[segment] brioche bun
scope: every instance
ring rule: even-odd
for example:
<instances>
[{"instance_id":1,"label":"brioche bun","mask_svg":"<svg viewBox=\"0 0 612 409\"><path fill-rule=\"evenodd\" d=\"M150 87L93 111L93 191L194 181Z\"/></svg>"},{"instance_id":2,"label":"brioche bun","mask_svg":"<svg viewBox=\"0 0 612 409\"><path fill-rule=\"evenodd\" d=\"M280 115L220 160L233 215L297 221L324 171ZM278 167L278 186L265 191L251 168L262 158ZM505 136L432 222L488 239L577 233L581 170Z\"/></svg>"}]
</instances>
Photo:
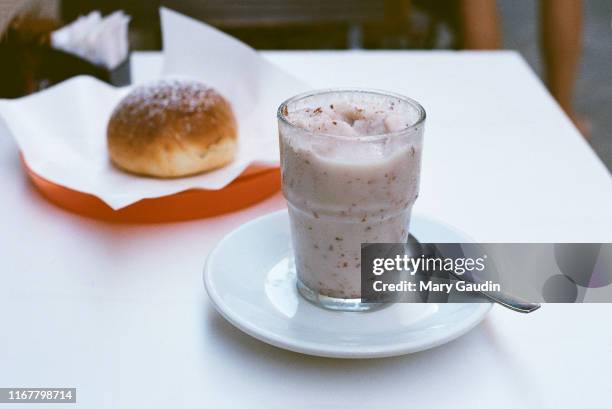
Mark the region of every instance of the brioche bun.
<instances>
[{"instance_id":1,"label":"brioche bun","mask_svg":"<svg viewBox=\"0 0 612 409\"><path fill-rule=\"evenodd\" d=\"M166 178L186 176L214 169L225 165L233 159L237 143L237 125L230 103L214 90L197 81L182 80L163 80L136 87L125 97L119 103L112 114L107 127L107 145L112 162L121 169L138 174Z\"/></svg>"}]
</instances>

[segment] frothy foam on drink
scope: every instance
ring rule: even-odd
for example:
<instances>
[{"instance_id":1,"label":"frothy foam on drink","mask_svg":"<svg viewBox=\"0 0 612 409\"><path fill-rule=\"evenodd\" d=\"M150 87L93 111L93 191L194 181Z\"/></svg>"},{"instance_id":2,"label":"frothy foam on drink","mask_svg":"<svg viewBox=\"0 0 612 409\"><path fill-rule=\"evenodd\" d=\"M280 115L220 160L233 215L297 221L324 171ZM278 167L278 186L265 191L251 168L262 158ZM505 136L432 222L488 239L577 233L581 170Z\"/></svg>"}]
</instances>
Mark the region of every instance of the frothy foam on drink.
<instances>
[{"instance_id":1,"label":"frothy foam on drink","mask_svg":"<svg viewBox=\"0 0 612 409\"><path fill-rule=\"evenodd\" d=\"M318 106L301 107L286 113L287 120L295 126L317 133L341 136L368 136L381 135L400 131L413 125L416 119L413 115L401 108L393 101L389 101L388 98L384 101L338 101Z\"/></svg>"}]
</instances>

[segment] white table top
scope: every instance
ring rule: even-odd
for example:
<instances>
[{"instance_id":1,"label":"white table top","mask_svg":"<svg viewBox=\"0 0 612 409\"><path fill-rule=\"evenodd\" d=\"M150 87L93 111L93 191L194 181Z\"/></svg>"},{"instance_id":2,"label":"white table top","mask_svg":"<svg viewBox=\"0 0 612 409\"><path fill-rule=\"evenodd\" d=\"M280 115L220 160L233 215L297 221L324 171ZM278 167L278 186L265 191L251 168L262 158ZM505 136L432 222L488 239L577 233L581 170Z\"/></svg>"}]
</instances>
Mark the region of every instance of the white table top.
<instances>
[{"instance_id":1,"label":"white table top","mask_svg":"<svg viewBox=\"0 0 612 409\"><path fill-rule=\"evenodd\" d=\"M280 194L246 210L211 219L162 225L112 225L70 214L45 201L28 182L20 168L16 146L1 127L0 132L0 178L2 182L0 302L0 387L78 387L78 403L53 408L166 408L239 407L276 408L493 407L497 408L552 407L609 408L609 375L612 364L612 305L547 305L532 315L519 315L498 307L471 333L445 346L411 356L367 361L343 361L303 356L271 347L238 332L214 312L202 286L201 273L206 254L223 235L245 221L285 206ZM419 99L428 111L421 194L413 211L448 222L480 241L612 242L612 178L518 54L510 52L482 53L430 52L268 52L264 55L317 87L360 86L393 90ZM136 81L154 77L160 66L159 55L137 53L132 61Z\"/></svg>"}]
</instances>

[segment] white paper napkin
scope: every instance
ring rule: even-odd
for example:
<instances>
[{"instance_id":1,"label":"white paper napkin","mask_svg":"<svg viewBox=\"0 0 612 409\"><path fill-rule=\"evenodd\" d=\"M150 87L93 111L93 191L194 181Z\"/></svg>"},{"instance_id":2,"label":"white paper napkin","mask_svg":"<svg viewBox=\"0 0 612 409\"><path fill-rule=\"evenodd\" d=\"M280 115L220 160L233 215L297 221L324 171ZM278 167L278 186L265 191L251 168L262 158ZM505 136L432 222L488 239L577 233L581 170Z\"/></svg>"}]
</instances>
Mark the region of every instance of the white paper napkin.
<instances>
[{"instance_id":1,"label":"white paper napkin","mask_svg":"<svg viewBox=\"0 0 612 409\"><path fill-rule=\"evenodd\" d=\"M34 172L51 181L69 188L97 196L114 209L122 208L145 198L160 197L195 188L216 190L224 187L237 177L250 165L278 166L278 139L276 123L276 109L284 99L306 90L308 86L259 56L257 52L235 39L207 25L173 11L161 8L161 17L164 46L164 76L186 76L198 79L215 88L231 102L238 121L239 131L239 147L235 160L226 167L207 173L185 178L164 180L131 175L115 168L110 162L106 148L106 125L114 107L130 88L116 88L90 77L76 77L38 93L14 100L0 100L0 115L13 135L27 163Z\"/></svg>"}]
</instances>

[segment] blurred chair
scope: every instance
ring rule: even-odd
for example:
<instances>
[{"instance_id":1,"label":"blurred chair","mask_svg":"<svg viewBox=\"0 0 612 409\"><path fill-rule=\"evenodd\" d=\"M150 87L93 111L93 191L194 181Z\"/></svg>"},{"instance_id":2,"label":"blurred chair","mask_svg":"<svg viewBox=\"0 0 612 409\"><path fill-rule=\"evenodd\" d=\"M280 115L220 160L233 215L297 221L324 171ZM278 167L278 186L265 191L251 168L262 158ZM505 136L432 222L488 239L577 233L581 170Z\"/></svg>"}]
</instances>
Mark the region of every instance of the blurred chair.
<instances>
[{"instance_id":1,"label":"blurred chair","mask_svg":"<svg viewBox=\"0 0 612 409\"><path fill-rule=\"evenodd\" d=\"M384 26L390 18L399 14L390 13L390 9L395 8L399 5L400 1L376 0L237 0L232 1L210 0L204 2L171 0L164 2L167 6L216 26L242 39L256 48L296 49L351 48L361 47L363 40L363 26L367 24Z\"/></svg>"},{"instance_id":2,"label":"blurred chair","mask_svg":"<svg viewBox=\"0 0 612 409\"><path fill-rule=\"evenodd\" d=\"M131 33L132 49L155 49L160 47L159 24L157 10L160 4L215 26L233 35L252 46L261 49L335 49L363 47L376 48L402 48L408 46L410 0L209 0L173 0L151 1L127 0L62 0L62 20L69 21L84 13L96 9L106 13L120 8L132 16Z\"/></svg>"}]
</instances>

